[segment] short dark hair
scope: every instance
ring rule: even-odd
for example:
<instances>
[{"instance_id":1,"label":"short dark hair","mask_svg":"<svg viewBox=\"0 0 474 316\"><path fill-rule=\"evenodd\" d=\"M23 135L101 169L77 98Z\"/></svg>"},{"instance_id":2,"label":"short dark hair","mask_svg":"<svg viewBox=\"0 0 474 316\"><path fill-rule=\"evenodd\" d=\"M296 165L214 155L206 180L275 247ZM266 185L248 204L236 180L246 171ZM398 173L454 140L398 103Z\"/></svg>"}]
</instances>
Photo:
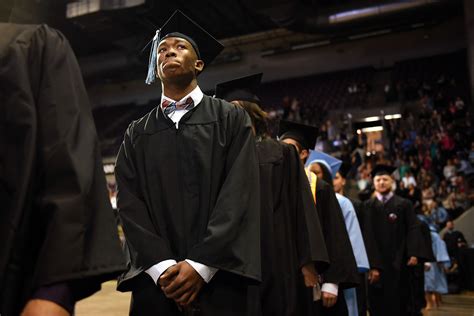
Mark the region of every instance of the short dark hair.
<instances>
[{"instance_id":1,"label":"short dark hair","mask_svg":"<svg viewBox=\"0 0 474 316\"><path fill-rule=\"evenodd\" d=\"M250 117L255 130L256 136L268 136L268 114L262 110L258 104L252 102L246 101L239 101L239 104L243 107Z\"/></svg>"},{"instance_id":2,"label":"short dark hair","mask_svg":"<svg viewBox=\"0 0 474 316\"><path fill-rule=\"evenodd\" d=\"M330 184L332 184L332 177L331 173L325 165L321 163L317 162L317 163L320 167L322 171L323 175L323 180Z\"/></svg>"}]
</instances>

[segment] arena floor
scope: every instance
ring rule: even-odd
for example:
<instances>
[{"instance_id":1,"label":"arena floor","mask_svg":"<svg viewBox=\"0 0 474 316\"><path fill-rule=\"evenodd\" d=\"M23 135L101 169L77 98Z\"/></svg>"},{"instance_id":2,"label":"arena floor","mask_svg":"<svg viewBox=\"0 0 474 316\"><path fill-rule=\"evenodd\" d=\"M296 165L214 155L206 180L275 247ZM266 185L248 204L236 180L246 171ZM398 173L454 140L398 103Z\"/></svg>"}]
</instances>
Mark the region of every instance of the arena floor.
<instances>
[{"instance_id":1,"label":"arena floor","mask_svg":"<svg viewBox=\"0 0 474 316\"><path fill-rule=\"evenodd\" d=\"M127 316L130 298L130 294L117 292L115 289L116 282L107 282L102 285L102 290L94 295L78 303L76 309L76 316L94 316L98 315L105 316ZM459 295L448 295L443 298L443 304L439 309L430 311L425 311L424 316L474 316L474 292Z\"/></svg>"}]
</instances>

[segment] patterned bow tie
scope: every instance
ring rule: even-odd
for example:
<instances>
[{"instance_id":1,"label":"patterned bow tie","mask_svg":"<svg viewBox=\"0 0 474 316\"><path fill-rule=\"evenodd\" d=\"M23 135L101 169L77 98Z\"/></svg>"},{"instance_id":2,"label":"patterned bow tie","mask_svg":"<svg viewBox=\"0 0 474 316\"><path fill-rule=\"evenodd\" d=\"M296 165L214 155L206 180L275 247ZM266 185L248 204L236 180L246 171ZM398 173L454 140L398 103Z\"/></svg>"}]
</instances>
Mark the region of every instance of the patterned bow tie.
<instances>
[{"instance_id":1,"label":"patterned bow tie","mask_svg":"<svg viewBox=\"0 0 474 316\"><path fill-rule=\"evenodd\" d=\"M161 105L163 110L165 114L169 116L172 113L177 110L189 110L193 108L194 106L193 98L189 97L183 101L179 102L172 102L164 99Z\"/></svg>"}]
</instances>

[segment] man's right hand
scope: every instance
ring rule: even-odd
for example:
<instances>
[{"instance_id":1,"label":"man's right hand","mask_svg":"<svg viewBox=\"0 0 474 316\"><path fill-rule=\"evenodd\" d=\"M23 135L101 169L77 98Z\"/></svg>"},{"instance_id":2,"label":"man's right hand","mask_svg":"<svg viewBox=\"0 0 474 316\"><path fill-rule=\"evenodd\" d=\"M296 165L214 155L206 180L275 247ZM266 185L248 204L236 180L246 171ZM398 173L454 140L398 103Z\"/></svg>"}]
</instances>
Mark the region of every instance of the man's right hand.
<instances>
[{"instance_id":1,"label":"man's right hand","mask_svg":"<svg viewBox=\"0 0 474 316\"><path fill-rule=\"evenodd\" d=\"M417 257L411 256L408 261L407 264L409 266L416 266L418 264L418 260Z\"/></svg>"},{"instance_id":2,"label":"man's right hand","mask_svg":"<svg viewBox=\"0 0 474 316\"><path fill-rule=\"evenodd\" d=\"M335 305L337 301L337 295L332 294L327 292L322 292L322 303L324 307L329 308Z\"/></svg>"},{"instance_id":3,"label":"man's right hand","mask_svg":"<svg viewBox=\"0 0 474 316\"><path fill-rule=\"evenodd\" d=\"M37 299L29 300L22 312L21 316L68 316L70 315L68 311L59 305L53 302L47 300Z\"/></svg>"},{"instance_id":4,"label":"man's right hand","mask_svg":"<svg viewBox=\"0 0 474 316\"><path fill-rule=\"evenodd\" d=\"M159 277L158 281L158 285L161 287L165 287L169 285L174 279L178 274L179 270L179 269L176 268L176 265L174 265L170 267Z\"/></svg>"},{"instance_id":5,"label":"man's right hand","mask_svg":"<svg viewBox=\"0 0 474 316\"><path fill-rule=\"evenodd\" d=\"M171 277L167 278L168 284L161 287L166 297L174 300L178 304L183 307L190 305L196 298L204 284L205 283L203 279L193 267L187 261L182 261L169 268Z\"/></svg>"},{"instance_id":6,"label":"man's right hand","mask_svg":"<svg viewBox=\"0 0 474 316\"><path fill-rule=\"evenodd\" d=\"M368 274L368 279L370 284L372 284L377 283L380 279L380 274L379 270L375 269L371 269Z\"/></svg>"}]
</instances>

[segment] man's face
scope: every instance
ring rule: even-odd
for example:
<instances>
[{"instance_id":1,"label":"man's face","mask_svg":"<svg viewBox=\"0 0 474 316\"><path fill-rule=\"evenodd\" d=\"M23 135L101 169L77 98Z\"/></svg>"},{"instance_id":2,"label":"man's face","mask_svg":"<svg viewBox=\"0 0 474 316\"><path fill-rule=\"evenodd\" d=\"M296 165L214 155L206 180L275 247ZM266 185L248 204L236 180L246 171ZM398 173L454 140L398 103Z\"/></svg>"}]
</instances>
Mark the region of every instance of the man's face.
<instances>
[{"instance_id":1,"label":"man's face","mask_svg":"<svg viewBox=\"0 0 474 316\"><path fill-rule=\"evenodd\" d=\"M336 174L336 175L333 180L333 187L335 192L338 193L342 194L344 186L346 181L341 175L338 171Z\"/></svg>"},{"instance_id":2,"label":"man's face","mask_svg":"<svg viewBox=\"0 0 474 316\"><path fill-rule=\"evenodd\" d=\"M449 230L453 230L454 228L454 223L452 221L448 221L446 224L446 228Z\"/></svg>"},{"instance_id":3,"label":"man's face","mask_svg":"<svg viewBox=\"0 0 474 316\"><path fill-rule=\"evenodd\" d=\"M375 191L381 194L385 194L389 193L392 189L392 181L393 181L390 175L378 175L374 177L374 183Z\"/></svg>"},{"instance_id":4,"label":"man's face","mask_svg":"<svg viewBox=\"0 0 474 316\"><path fill-rule=\"evenodd\" d=\"M314 173L318 178L323 179L323 174L324 176L322 169L318 163L312 163L310 166L310 171Z\"/></svg>"},{"instance_id":5,"label":"man's face","mask_svg":"<svg viewBox=\"0 0 474 316\"><path fill-rule=\"evenodd\" d=\"M169 37L160 42L157 49L157 73L159 78L163 81L170 79L188 79L194 77L204 69L204 62L198 59L196 52L190 43L184 39L176 37Z\"/></svg>"},{"instance_id":6,"label":"man's face","mask_svg":"<svg viewBox=\"0 0 474 316\"><path fill-rule=\"evenodd\" d=\"M301 145L295 140L291 138L286 138L281 141L284 142L284 143L294 145L299 155L300 160L304 163L309 154L308 150L306 149L301 149Z\"/></svg>"}]
</instances>

